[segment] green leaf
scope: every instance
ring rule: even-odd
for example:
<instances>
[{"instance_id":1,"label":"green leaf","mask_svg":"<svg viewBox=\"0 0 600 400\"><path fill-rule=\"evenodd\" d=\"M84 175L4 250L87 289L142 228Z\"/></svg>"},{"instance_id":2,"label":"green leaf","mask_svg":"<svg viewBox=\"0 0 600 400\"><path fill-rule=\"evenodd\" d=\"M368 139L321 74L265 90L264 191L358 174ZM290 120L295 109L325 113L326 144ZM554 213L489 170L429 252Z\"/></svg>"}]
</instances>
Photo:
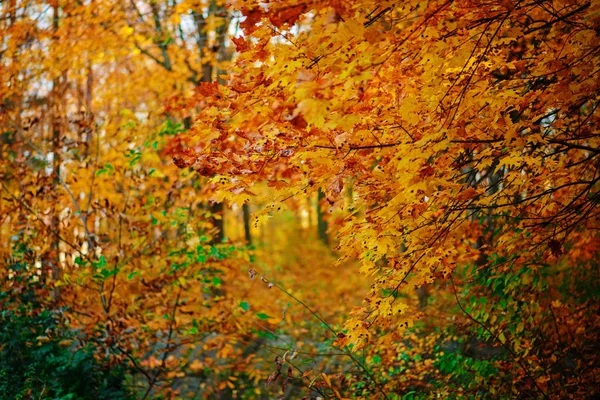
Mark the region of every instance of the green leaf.
<instances>
[{"instance_id":1,"label":"green leaf","mask_svg":"<svg viewBox=\"0 0 600 400\"><path fill-rule=\"evenodd\" d=\"M115 268L111 269L102 269L101 271L102 275L106 278L108 278L115 275L119 272L119 270L118 268Z\"/></svg>"},{"instance_id":2,"label":"green leaf","mask_svg":"<svg viewBox=\"0 0 600 400\"><path fill-rule=\"evenodd\" d=\"M276 339L276 336L270 332L259 331L257 332L256 332L259 337L269 339Z\"/></svg>"},{"instance_id":3,"label":"green leaf","mask_svg":"<svg viewBox=\"0 0 600 400\"><path fill-rule=\"evenodd\" d=\"M98 268L102 268L102 267L106 266L106 261L104 256L102 255L98 258L100 259L96 262L92 263L94 267Z\"/></svg>"},{"instance_id":4,"label":"green leaf","mask_svg":"<svg viewBox=\"0 0 600 400\"><path fill-rule=\"evenodd\" d=\"M103 168L102 168L96 172L96 176L98 176L102 174L103 173L108 173L110 176L114 170L114 168L110 163L106 163L108 164L105 164Z\"/></svg>"},{"instance_id":5,"label":"green leaf","mask_svg":"<svg viewBox=\"0 0 600 400\"><path fill-rule=\"evenodd\" d=\"M128 276L127 279L130 280L136 275L138 275L140 274L136 271L131 272Z\"/></svg>"},{"instance_id":6,"label":"green leaf","mask_svg":"<svg viewBox=\"0 0 600 400\"><path fill-rule=\"evenodd\" d=\"M506 337L504 333L505 332L501 332L498 336L499 341L503 344L507 343L506 342Z\"/></svg>"},{"instance_id":7,"label":"green leaf","mask_svg":"<svg viewBox=\"0 0 600 400\"><path fill-rule=\"evenodd\" d=\"M249 303L244 301L242 301L239 305L244 311L248 311L250 307Z\"/></svg>"},{"instance_id":8,"label":"green leaf","mask_svg":"<svg viewBox=\"0 0 600 400\"><path fill-rule=\"evenodd\" d=\"M187 251L184 249L180 249L182 250L173 251L168 254L168 256L180 255L185 253Z\"/></svg>"},{"instance_id":9,"label":"green leaf","mask_svg":"<svg viewBox=\"0 0 600 400\"><path fill-rule=\"evenodd\" d=\"M221 279L217 277L213 277L212 280L213 285L218 286L220 286L222 282L222 280Z\"/></svg>"},{"instance_id":10,"label":"green leaf","mask_svg":"<svg viewBox=\"0 0 600 400\"><path fill-rule=\"evenodd\" d=\"M264 313L257 313L256 315L259 319L264 320L268 320L266 319L272 318L272 317Z\"/></svg>"}]
</instances>

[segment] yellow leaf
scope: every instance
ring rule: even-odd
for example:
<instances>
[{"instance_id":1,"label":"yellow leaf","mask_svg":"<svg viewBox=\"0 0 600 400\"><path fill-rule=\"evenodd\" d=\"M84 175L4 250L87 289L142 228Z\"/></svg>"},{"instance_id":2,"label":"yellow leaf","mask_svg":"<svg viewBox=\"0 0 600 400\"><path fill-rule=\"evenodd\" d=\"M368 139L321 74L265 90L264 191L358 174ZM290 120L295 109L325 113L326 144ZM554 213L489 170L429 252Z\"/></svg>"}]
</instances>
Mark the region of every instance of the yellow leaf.
<instances>
[{"instance_id":1,"label":"yellow leaf","mask_svg":"<svg viewBox=\"0 0 600 400\"><path fill-rule=\"evenodd\" d=\"M321 374L322 376L327 385L327 386L331 388L332 386L332 384L330 378L326 375L328 374L322 373Z\"/></svg>"}]
</instances>

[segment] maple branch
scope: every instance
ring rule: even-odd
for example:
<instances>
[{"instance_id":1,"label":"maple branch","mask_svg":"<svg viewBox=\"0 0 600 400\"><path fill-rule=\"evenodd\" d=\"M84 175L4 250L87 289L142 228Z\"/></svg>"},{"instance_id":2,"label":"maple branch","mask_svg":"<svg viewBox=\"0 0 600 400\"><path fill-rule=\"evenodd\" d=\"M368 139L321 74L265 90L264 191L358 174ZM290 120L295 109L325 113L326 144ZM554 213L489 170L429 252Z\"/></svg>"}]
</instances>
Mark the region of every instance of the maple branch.
<instances>
[{"instance_id":1,"label":"maple branch","mask_svg":"<svg viewBox=\"0 0 600 400\"><path fill-rule=\"evenodd\" d=\"M369 145L351 145L347 148L351 151L356 150L374 149L379 148L385 148L398 146L404 144L401 142L396 142L394 143L388 143ZM344 146L338 147L334 146L320 145L314 145L313 147L317 148L335 150L339 150L344 148Z\"/></svg>"},{"instance_id":2,"label":"maple branch","mask_svg":"<svg viewBox=\"0 0 600 400\"><path fill-rule=\"evenodd\" d=\"M402 124L397 124L399 125L391 126L390 129L398 128L398 127L404 131L410 138L414 143L415 140L413 136Z\"/></svg>"},{"instance_id":3,"label":"maple branch","mask_svg":"<svg viewBox=\"0 0 600 400\"><path fill-rule=\"evenodd\" d=\"M272 346L264 344L260 344L261 347L285 351L290 351L300 354L308 355L318 357L344 356L348 356L348 354L346 353L317 353L301 351L296 349L292 349L274 346Z\"/></svg>"},{"instance_id":4,"label":"maple branch","mask_svg":"<svg viewBox=\"0 0 600 400\"><path fill-rule=\"evenodd\" d=\"M296 378L296 379L300 380L301 384L309 390L313 390L320 394L323 398L327 398L326 394L318 387L312 385L313 382L310 380L309 376L294 363L290 360L284 360L282 356L274 351L268 348L270 346L265 346L268 352L274 354L278 357L283 361L281 363L286 362L290 365L300 373L302 378L309 380L309 384L305 384L303 380ZM275 381L280 375L280 371L279 371L271 381ZM271 377L269 377L264 385L269 385ZM278 348L272 347L276 350Z\"/></svg>"},{"instance_id":5,"label":"maple branch","mask_svg":"<svg viewBox=\"0 0 600 400\"><path fill-rule=\"evenodd\" d=\"M561 337L559 328L556 316L553 310L552 305L550 300L548 303L548 307L553 321L557 337L557 339L559 343L559 345L562 345L562 337ZM548 292L545 293L548 295Z\"/></svg>"},{"instance_id":6,"label":"maple branch","mask_svg":"<svg viewBox=\"0 0 600 400\"><path fill-rule=\"evenodd\" d=\"M588 215L590 215L592 210L596 209L596 205L600 200L600 193L597 193L589 199L591 200L587 202L587 209L584 208L584 211L581 212L581 216L573 222L567 224L559 230L554 232L553 235L565 234L562 236L566 237L578 226L585 220L588 219ZM542 241L539 244L533 247L536 247L542 244ZM596 217L598 213L594 214L591 214ZM550 239L550 235L549 237L546 239Z\"/></svg>"},{"instance_id":7,"label":"maple branch","mask_svg":"<svg viewBox=\"0 0 600 400\"><path fill-rule=\"evenodd\" d=\"M135 41L134 44L137 49L143 54L147 56L164 68L170 71L170 69L159 59L148 51L141 47L137 41Z\"/></svg>"},{"instance_id":8,"label":"maple branch","mask_svg":"<svg viewBox=\"0 0 600 400\"><path fill-rule=\"evenodd\" d=\"M446 91L444 95L439 102L440 107L443 109L443 105L442 104L445 99L449 94L450 92L458 82L459 79L465 71L471 59L474 55L485 33L491 24L498 16L495 16L490 18L482 32L474 46L466 61L455 79L450 86Z\"/></svg>"},{"instance_id":9,"label":"maple branch","mask_svg":"<svg viewBox=\"0 0 600 400\"><path fill-rule=\"evenodd\" d=\"M88 197L88 201L86 207L86 216L90 214L89 210L90 210L92 198L93 188L98 167L99 154L100 144L100 139L97 133L97 129L94 130L96 141L96 151L93 171L92 172L92 176L90 182Z\"/></svg>"},{"instance_id":10,"label":"maple branch","mask_svg":"<svg viewBox=\"0 0 600 400\"><path fill-rule=\"evenodd\" d=\"M555 19L548 21L542 25L537 27L530 28L530 29L523 32L523 35L527 35L536 31L544 29L549 27L560 21L566 21L570 17L581 12L590 7L591 3L592 2L588 2L573 10L563 15L557 15Z\"/></svg>"},{"instance_id":11,"label":"maple branch","mask_svg":"<svg viewBox=\"0 0 600 400\"><path fill-rule=\"evenodd\" d=\"M562 208L549 219L543 222L543 226L547 226L554 220L558 218L558 216L564 212L569 210L574 203L582 197L588 192L592 189L596 182L600 181L600 178L597 178L590 182L589 182L588 186L581 191L575 196L573 198L569 203Z\"/></svg>"},{"instance_id":12,"label":"maple branch","mask_svg":"<svg viewBox=\"0 0 600 400\"><path fill-rule=\"evenodd\" d=\"M401 280L387 297L393 296L392 305L397 298L397 294L399 293L400 286L405 282L409 275L420 261L427 253L427 251L433 243L437 242L444 235L450 232L451 228L458 219L461 214L457 214L452 221L451 221L445 226L435 235L430 239L428 244L423 248L412 251L422 251L421 255L416 259L408 269ZM446 213L445 218L448 219L451 213Z\"/></svg>"},{"instance_id":13,"label":"maple branch","mask_svg":"<svg viewBox=\"0 0 600 400\"><path fill-rule=\"evenodd\" d=\"M496 204L476 205L461 206L449 208L448 210L453 211L463 211L473 209L495 209L500 208L509 207L521 204L531 200L535 200L547 195L551 194L559 190L570 186L583 185L589 185L590 187L600 180L600 177L594 179L590 181L578 181L566 183L550 189L547 189L542 192L532 196L520 199L508 203ZM502 192L499 192L498 195L502 194Z\"/></svg>"},{"instance_id":14,"label":"maple branch","mask_svg":"<svg viewBox=\"0 0 600 400\"><path fill-rule=\"evenodd\" d=\"M505 140L500 138L498 139L454 139L449 142L453 143L457 143L474 144L495 143L501 142Z\"/></svg>"},{"instance_id":15,"label":"maple branch","mask_svg":"<svg viewBox=\"0 0 600 400\"><path fill-rule=\"evenodd\" d=\"M414 33L418 31L421 27L438 13L446 7L454 2L454 0L448 0L430 14L425 17L415 28L411 29L408 35L394 46L390 53L384 60L379 63L379 68L375 71L374 78L378 75L382 68L385 63L390 59L392 55L402 47ZM373 64L374 66L378 64Z\"/></svg>"},{"instance_id":16,"label":"maple branch","mask_svg":"<svg viewBox=\"0 0 600 400\"><path fill-rule=\"evenodd\" d=\"M130 0L130 4L131 4L138 15L138 18L139 16L141 22L145 25L149 25L145 20L145 19L141 11L134 0Z\"/></svg>"},{"instance_id":17,"label":"maple branch","mask_svg":"<svg viewBox=\"0 0 600 400\"><path fill-rule=\"evenodd\" d=\"M558 144L564 146L569 149L578 149L587 151L591 152L595 154L600 154L600 148L595 148L587 146L574 143L567 143L563 140L552 139L554 140L549 140L548 143L554 144Z\"/></svg>"},{"instance_id":18,"label":"maple branch","mask_svg":"<svg viewBox=\"0 0 600 400\"><path fill-rule=\"evenodd\" d=\"M168 39L164 37L164 32L160 20L156 3L150 1L150 7L152 11L156 31L159 35L159 43L158 45L161 50L162 55L164 63L164 67L170 72L172 68L170 58L167 51L168 46L167 41Z\"/></svg>"},{"instance_id":19,"label":"maple branch","mask_svg":"<svg viewBox=\"0 0 600 400\"><path fill-rule=\"evenodd\" d=\"M116 263L113 268L112 285L109 294L108 301L106 302L107 306L107 313L109 313L111 308L115 289L116 289L116 281L118 273L119 267ZM125 200L125 205L123 211L119 216L118 240L118 248L121 252L122 248L122 242L121 244L122 236L122 229L123 217L128 205L128 201L129 191Z\"/></svg>"},{"instance_id":20,"label":"maple branch","mask_svg":"<svg viewBox=\"0 0 600 400\"><path fill-rule=\"evenodd\" d=\"M383 16L387 13L392 10L392 7L387 7L375 15L376 16L371 17L374 11L367 15L367 20L364 24L363 23L364 27L368 27L374 23ZM379 8L379 6L375 9Z\"/></svg>"},{"instance_id":21,"label":"maple branch","mask_svg":"<svg viewBox=\"0 0 600 400\"><path fill-rule=\"evenodd\" d=\"M65 190L69 196L83 225L83 227L89 247L91 253L95 247L91 237L91 235L87 226L87 214L83 213L75 197L66 183L61 177L59 171L57 171L53 165L48 165L56 176L56 178L61 185ZM20 132L22 136L30 147L39 154L43 154L22 132Z\"/></svg>"},{"instance_id":22,"label":"maple branch","mask_svg":"<svg viewBox=\"0 0 600 400\"><path fill-rule=\"evenodd\" d=\"M491 46L495 38L499 32L502 26L506 21L510 15L510 11L507 11L489 40L487 44L482 53L478 56L476 64L475 64L471 73L464 84L461 90L457 102L456 100L449 106L454 108L454 112L446 120L444 124L449 127L452 123L458 113L461 104L465 96L466 96L467 90L475 74L484 58ZM471 57L470 56L465 65L465 68L469 62ZM480 38L480 39L488 28L486 27ZM478 45L476 45L473 51L474 53ZM455 82L459 80L457 78ZM449 88L447 94L450 90ZM491 25L491 21L489 25Z\"/></svg>"}]
</instances>

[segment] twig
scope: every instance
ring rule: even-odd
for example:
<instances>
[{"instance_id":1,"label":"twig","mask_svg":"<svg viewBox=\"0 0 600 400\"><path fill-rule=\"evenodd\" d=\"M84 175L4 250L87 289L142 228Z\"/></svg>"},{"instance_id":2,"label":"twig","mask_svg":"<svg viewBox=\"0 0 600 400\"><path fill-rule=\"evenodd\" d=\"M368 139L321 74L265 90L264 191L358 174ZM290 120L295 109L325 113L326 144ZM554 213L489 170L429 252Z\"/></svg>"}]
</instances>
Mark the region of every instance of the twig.
<instances>
[{"instance_id":1,"label":"twig","mask_svg":"<svg viewBox=\"0 0 600 400\"><path fill-rule=\"evenodd\" d=\"M267 282L294 300L301 305L310 313L322 323L330 331L337 337L338 335L337 331L328 323L315 311L311 308L304 302L286 290L278 284L270 280L264 279ZM388 395L384 390L382 386L374 377L368 370L365 365L358 360L351 352L345 348L343 350L350 359L360 368L376 387L377 389L385 399L389 399Z\"/></svg>"},{"instance_id":2,"label":"twig","mask_svg":"<svg viewBox=\"0 0 600 400\"><path fill-rule=\"evenodd\" d=\"M91 236L87 226L87 217L82 211L75 197L64 180L60 177L60 173L51 164L49 166L54 174L55 174L58 181L63 187L70 197L75 208L83 225L83 227L90 250L90 254L93 254L94 246ZM41 155L43 154L31 141L29 138L25 137L21 131L21 136L34 151Z\"/></svg>"},{"instance_id":3,"label":"twig","mask_svg":"<svg viewBox=\"0 0 600 400\"><path fill-rule=\"evenodd\" d=\"M55 234L59 240L71 247L74 251L78 252L80 256L90 262L89 257L83 253L79 247L65 239L59 235L54 231L50 225L46 224L42 218L28 205L24 201L17 197L5 186L4 182L0 182L2 188L12 199L18 203L24 208L39 221L40 221L43 226L53 234Z\"/></svg>"},{"instance_id":4,"label":"twig","mask_svg":"<svg viewBox=\"0 0 600 400\"><path fill-rule=\"evenodd\" d=\"M171 351L170 352L171 341L174 329L176 313L177 309L179 305L179 301L181 293L181 287L180 285L173 307L172 317L170 318L169 327L165 350L161 360L161 364L151 380L147 389L145 393L142 398L142 400L145 400L156 383L161 374L163 373L165 368L166 360Z\"/></svg>"}]
</instances>

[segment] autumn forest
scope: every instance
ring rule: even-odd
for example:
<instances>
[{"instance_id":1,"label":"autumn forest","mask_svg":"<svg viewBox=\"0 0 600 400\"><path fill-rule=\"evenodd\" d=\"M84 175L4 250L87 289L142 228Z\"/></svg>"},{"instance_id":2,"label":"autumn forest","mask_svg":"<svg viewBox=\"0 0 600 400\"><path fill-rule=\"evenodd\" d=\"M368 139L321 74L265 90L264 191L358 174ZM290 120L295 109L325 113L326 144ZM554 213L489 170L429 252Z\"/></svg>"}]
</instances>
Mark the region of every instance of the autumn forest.
<instances>
[{"instance_id":1,"label":"autumn forest","mask_svg":"<svg viewBox=\"0 0 600 400\"><path fill-rule=\"evenodd\" d=\"M600 300L600 1L594 0L120 0L1 0L0 11L0 399L316 399L591 399L600 397Z\"/></svg>"}]
</instances>

